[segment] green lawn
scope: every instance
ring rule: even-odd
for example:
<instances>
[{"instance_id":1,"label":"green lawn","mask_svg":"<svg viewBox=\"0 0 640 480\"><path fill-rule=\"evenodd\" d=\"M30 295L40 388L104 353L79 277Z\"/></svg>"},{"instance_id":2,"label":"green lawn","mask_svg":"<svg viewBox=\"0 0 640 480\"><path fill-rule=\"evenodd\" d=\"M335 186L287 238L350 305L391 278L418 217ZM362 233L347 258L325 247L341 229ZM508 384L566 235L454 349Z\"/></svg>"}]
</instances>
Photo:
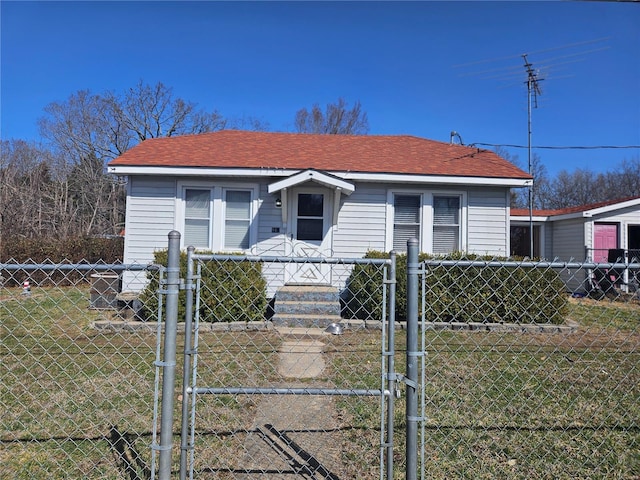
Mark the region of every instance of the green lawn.
<instances>
[{"instance_id":1,"label":"green lawn","mask_svg":"<svg viewBox=\"0 0 640 480\"><path fill-rule=\"evenodd\" d=\"M568 317L581 325L574 334L540 334L425 331L424 466L427 478L626 478L640 478L640 306L633 303L571 301ZM0 289L0 357L2 372L0 387L0 459L3 477L21 479L44 478L87 478L114 479L131 478L114 444L113 427L132 443L127 459L139 452L148 469L152 427L155 347L155 332L98 332L91 323L110 314L88 309L88 288L40 289L30 299L20 295L20 289ZM282 381L274 365L280 338L271 332L201 333L200 384L264 386ZM378 331L352 332L326 338L327 368L318 382L344 388L380 388L380 336ZM379 399L337 399L336 403L344 440L343 457L347 478L377 478L379 431ZM248 428L257 402L250 398L221 396L199 405L198 424L203 445L196 454L222 464L242 446L232 432ZM399 399L396 412L396 478L404 478L404 399ZM405 371L404 331L397 331L396 369ZM142 479L145 469L136 467ZM176 419L181 405L176 401Z\"/></svg>"}]
</instances>

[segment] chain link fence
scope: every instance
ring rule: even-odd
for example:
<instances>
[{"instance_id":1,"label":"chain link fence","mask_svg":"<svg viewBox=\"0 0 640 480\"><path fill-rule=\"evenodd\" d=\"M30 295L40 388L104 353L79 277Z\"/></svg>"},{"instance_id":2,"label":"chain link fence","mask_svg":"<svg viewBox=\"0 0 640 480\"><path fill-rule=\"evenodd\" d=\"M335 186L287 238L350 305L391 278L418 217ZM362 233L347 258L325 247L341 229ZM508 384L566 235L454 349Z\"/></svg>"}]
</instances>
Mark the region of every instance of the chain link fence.
<instances>
[{"instance_id":1,"label":"chain link fence","mask_svg":"<svg viewBox=\"0 0 640 480\"><path fill-rule=\"evenodd\" d=\"M152 326L135 320L135 311L129 300L119 298L121 275L143 278L152 267L96 264L10 263L0 264L0 412L0 461L2 478L25 479L99 478L103 479L144 478L149 472L153 408L156 332ZM115 330L114 325L130 324L131 330Z\"/></svg>"},{"instance_id":2,"label":"chain link fence","mask_svg":"<svg viewBox=\"0 0 640 480\"><path fill-rule=\"evenodd\" d=\"M191 272L185 257L178 300L177 366L174 391L171 478L354 478L640 478L640 305L637 264L519 263L472 259L415 261L407 273L403 258L398 258L397 284L391 280L389 260L363 261L204 256L194 255ZM3 478L52 478L151 479L156 475L163 345L165 268L157 266L34 264L0 263L0 372L0 460ZM308 297L310 277L328 289ZM135 283L149 286L136 294L120 292ZM415 360L419 369L415 384L407 367ZM288 284L286 275L301 277L308 281ZM385 318L396 318L395 329L385 329ZM415 348L407 338L415 323Z\"/></svg>"},{"instance_id":3,"label":"chain link fence","mask_svg":"<svg viewBox=\"0 0 640 480\"><path fill-rule=\"evenodd\" d=\"M172 404L170 478L250 478L266 475L276 478L378 478L385 453L386 363L385 304L374 313L366 313L371 302L388 301L385 282L389 260L264 259L206 256L197 260L194 276L182 265L178 298L177 354ZM166 403L160 388L166 381L166 343L168 269L161 266L8 263L0 264L2 279L0 294L2 376L0 406L3 412L0 433L0 456L6 478L83 478L146 479L159 478L164 450L161 415ZM277 282L308 267L315 277L314 285L284 285ZM148 285L141 292L121 292L127 285ZM185 318L192 318L191 328L185 325Z\"/></svg>"},{"instance_id":4,"label":"chain link fence","mask_svg":"<svg viewBox=\"0 0 640 480\"><path fill-rule=\"evenodd\" d=\"M640 479L640 293L637 282L640 264L517 263L470 260L448 261L426 260L419 266L420 293L415 301L419 306L420 336L419 447L419 478L441 479L448 478L563 478ZM572 295L567 292L567 284L579 286Z\"/></svg>"},{"instance_id":5,"label":"chain link fence","mask_svg":"<svg viewBox=\"0 0 640 480\"><path fill-rule=\"evenodd\" d=\"M190 358L190 388L184 392L190 396L191 407L181 424L190 426L189 442L182 441L189 453L183 467L190 478L327 478L379 478L384 457L386 396L385 321L388 260L290 258L284 257L243 257L194 255L194 336ZM301 275L308 280L304 283L283 282L288 278ZM267 312L268 320L255 322L256 312ZM376 301L377 313L367 313L367 306Z\"/></svg>"}]
</instances>

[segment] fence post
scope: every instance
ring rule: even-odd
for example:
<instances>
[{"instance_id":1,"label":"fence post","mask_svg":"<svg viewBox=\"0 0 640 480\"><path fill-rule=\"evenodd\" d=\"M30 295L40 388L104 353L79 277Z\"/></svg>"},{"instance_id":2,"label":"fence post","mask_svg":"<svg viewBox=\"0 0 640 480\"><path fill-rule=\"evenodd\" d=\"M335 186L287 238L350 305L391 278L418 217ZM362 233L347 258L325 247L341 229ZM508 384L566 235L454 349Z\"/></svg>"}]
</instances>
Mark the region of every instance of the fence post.
<instances>
[{"instance_id":1,"label":"fence post","mask_svg":"<svg viewBox=\"0 0 640 480\"><path fill-rule=\"evenodd\" d=\"M187 455L189 448L194 448L188 443L189 437L189 394L191 362L193 352L192 341L193 299L194 294L193 290L194 284L193 285L194 268L192 256L196 248L190 245L187 249L187 271L185 281L186 298L185 313L185 330L183 372L182 401L181 436L180 468L179 475L180 480L186 480L187 464Z\"/></svg>"},{"instance_id":2,"label":"fence post","mask_svg":"<svg viewBox=\"0 0 640 480\"><path fill-rule=\"evenodd\" d=\"M407 332L406 369L406 480L417 480L417 450L418 396L417 392L418 380L418 342L418 276L419 272L418 251L418 239L412 238L407 241Z\"/></svg>"},{"instance_id":3,"label":"fence post","mask_svg":"<svg viewBox=\"0 0 640 480\"><path fill-rule=\"evenodd\" d=\"M161 427L159 453L159 480L170 480L171 476L173 436L173 417L176 359L176 348L178 305L178 298L180 278L180 233L172 230L168 235L168 260L167 269L165 313L165 329L162 384Z\"/></svg>"},{"instance_id":4,"label":"fence post","mask_svg":"<svg viewBox=\"0 0 640 480\"><path fill-rule=\"evenodd\" d=\"M392 480L394 463L393 457L394 441L394 420L396 381L397 381L395 369L395 333L396 267L396 252L392 250L390 254L391 265L389 271L389 297L388 320L387 325L388 331L387 342L387 353L388 357L387 370L387 388L390 393L387 406L387 430L386 479Z\"/></svg>"}]
</instances>

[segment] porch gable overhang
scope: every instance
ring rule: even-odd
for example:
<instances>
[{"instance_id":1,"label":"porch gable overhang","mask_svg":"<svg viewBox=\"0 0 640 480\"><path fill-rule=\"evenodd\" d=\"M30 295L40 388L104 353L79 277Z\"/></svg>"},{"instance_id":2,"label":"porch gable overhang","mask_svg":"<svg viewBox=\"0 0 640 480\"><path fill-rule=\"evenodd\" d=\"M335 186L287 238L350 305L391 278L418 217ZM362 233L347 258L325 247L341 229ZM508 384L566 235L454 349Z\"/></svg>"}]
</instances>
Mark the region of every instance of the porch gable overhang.
<instances>
[{"instance_id":1,"label":"porch gable overhang","mask_svg":"<svg viewBox=\"0 0 640 480\"><path fill-rule=\"evenodd\" d=\"M332 175L312 169L308 169L291 175L288 177L272 183L268 185L268 194L283 192L281 196L281 202L282 220L283 224L287 222L287 195L286 193L289 188L298 186L307 182L313 182L334 190L334 208L333 217L334 225L337 221L338 213L340 206L340 198L342 194L349 195L355 191L355 185L351 183Z\"/></svg>"},{"instance_id":2,"label":"porch gable overhang","mask_svg":"<svg viewBox=\"0 0 640 480\"><path fill-rule=\"evenodd\" d=\"M355 185L351 183L332 175L312 169L308 169L297 173L268 185L268 193L273 193L303 184L310 181L340 192L348 196L355 191Z\"/></svg>"}]
</instances>

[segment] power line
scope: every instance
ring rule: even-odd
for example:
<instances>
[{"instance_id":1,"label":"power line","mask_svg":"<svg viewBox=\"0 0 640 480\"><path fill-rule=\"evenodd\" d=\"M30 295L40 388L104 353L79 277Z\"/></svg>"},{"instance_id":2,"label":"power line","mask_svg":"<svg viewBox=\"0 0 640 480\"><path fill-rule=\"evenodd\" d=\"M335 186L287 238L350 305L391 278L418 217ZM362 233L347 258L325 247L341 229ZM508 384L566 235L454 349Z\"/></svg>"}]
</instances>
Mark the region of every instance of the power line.
<instances>
[{"instance_id":1,"label":"power line","mask_svg":"<svg viewBox=\"0 0 640 480\"><path fill-rule=\"evenodd\" d=\"M640 145L597 145L595 146L532 146L530 147L536 149L565 150L580 150L603 149L640 149ZM477 142L469 144L469 146L483 146L496 147L519 148L529 148L529 145L503 144L494 144L488 143Z\"/></svg>"},{"instance_id":2,"label":"power line","mask_svg":"<svg viewBox=\"0 0 640 480\"><path fill-rule=\"evenodd\" d=\"M552 51L567 49L584 45L602 42L610 39L612 37L603 37L585 41L566 44L558 46L540 50L529 52L530 55L535 55ZM511 60L517 58L521 58L522 54L515 54L506 56L469 62L461 64L453 65L454 68L461 68L470 66L496 62L507 60Z\"/></svg>"}]
</instances>

